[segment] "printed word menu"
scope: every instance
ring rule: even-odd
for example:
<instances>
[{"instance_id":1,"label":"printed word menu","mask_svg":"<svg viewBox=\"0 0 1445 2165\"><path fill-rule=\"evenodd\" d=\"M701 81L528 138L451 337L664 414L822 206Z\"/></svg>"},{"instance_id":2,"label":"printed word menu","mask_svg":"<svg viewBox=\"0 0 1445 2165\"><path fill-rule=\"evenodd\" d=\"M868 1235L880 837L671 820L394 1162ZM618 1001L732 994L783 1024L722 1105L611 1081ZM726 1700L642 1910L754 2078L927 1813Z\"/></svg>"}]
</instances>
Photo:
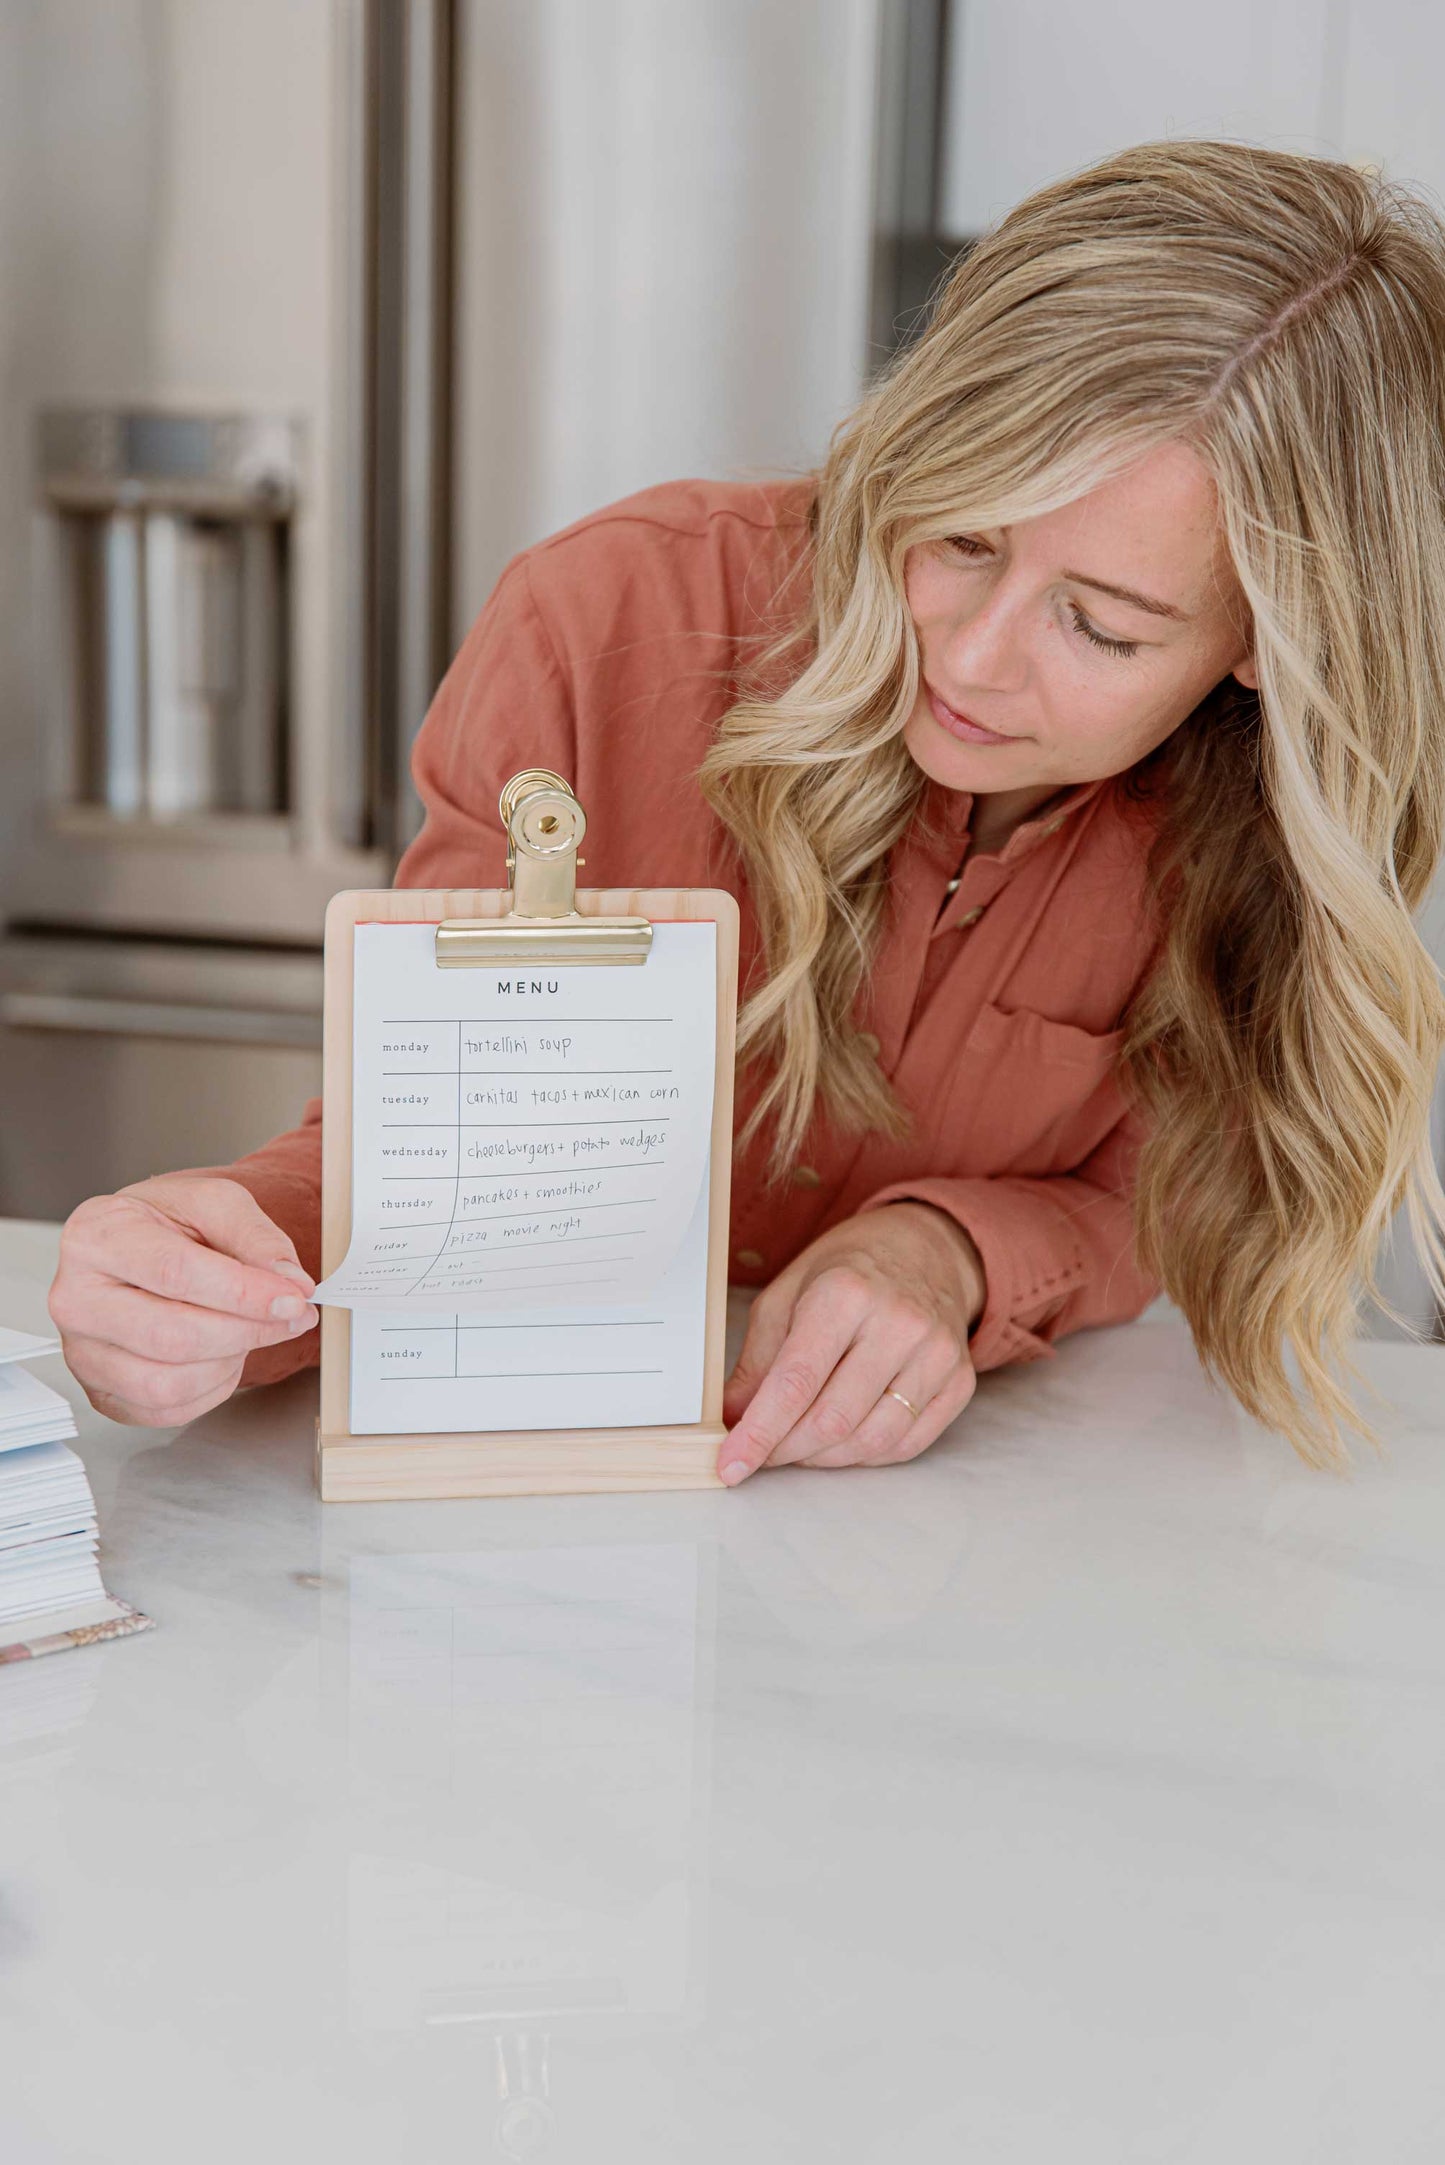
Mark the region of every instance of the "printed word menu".
<instances>
[{"instance_id":1,"label":"printed word menu","mask_svg":"<svg viewBox=\"0 0 1445 2165\"><path fill-rule=\"evenodd\" d=\"M352 1229L346 1260L318 1289L317 1299L353 1309L351 1424L354 1433L639 1425L699 1418L716 1017L716 926L702 922L657 924L645 965L438 968L433 925L358 925L354 967Z\"/></svg>"}]
</instances>

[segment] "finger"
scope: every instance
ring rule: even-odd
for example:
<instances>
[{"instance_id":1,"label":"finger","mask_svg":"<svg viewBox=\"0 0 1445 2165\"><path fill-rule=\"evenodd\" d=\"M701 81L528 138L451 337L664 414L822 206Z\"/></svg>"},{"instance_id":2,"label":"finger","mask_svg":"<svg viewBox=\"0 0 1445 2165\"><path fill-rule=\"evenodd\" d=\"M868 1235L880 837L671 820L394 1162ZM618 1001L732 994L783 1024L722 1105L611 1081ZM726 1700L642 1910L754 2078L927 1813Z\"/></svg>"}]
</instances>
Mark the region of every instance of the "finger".
<instances>
[{"instance_id":1,"label":"finger","mask_svg":"<svg viewBox=\"0 0 1445 2165\"><path fill-rule=\"evenodd\" d=\"M969 1400L977 1381L965 1347L945 1327L934 1325L911 1358L900 1367L859 1422L853 1434L797 1462L826 1467L868 1463L889 1464L905 1461L929 1446Z\"/></svg>"},{"instance_id":2,"label":"finger","mask_svg":"<svg viewBox=\"0 0 1445 2165\"><path fill-rule=\"evenodd\" d=\"M302 1301L300 1314L294 1318L261 1323L155 1295L103 1278L88 1287L58 1286L51 1313L64 1336L77 1335L114 1345L156 1362L179 1364L242 1357L259 1347L287 1343L313 1326L316 1310Z\"/></svg>"},{"instance_id":3,"label":"finger","mask_svg":"<svg viewBox=\"0 0 1445 2165\"><path fill-rule=\"evenodd\" d=\"M284 1276L304 1284L309 1295L315 1282L300 1263L293 1240L265 1212L242 1183L222 1177L201 1175L194 1178L169 1177L119 1192L139 1197L149 1207L180 1224L213 1249L249 1264L281 1271Z\"/></svg>"},{"instance_id":4,"label":"finger","mask_svg":"<svg viewBox=\"0 0 1445 2165\"><path fill-rule=\"evenodd\" d=\"M206 1246L150 1205L136 1204L82 1229L64 1261L58 1285L62 1298L72 1272L110 1279L169 1300L184 1302L257 1321L290 1322L309 1312L312 1323L316 1318L298 1282L282 1273L253 1266ZM76 1289L89 1294L94 1284Z\"/></svg>"},{"instance_id":5,"label":"finger","mask_svg":"<svg viewBox=\"0 0 1445 2165\"><path fill-rule=\"evenodd\" d=\"M971 1364L965 1361L958 1363L931 1396L923 1397L924 1386L913 1377L906 1378L920 1394L904 1393L920 1409L916 1418L886 1393L843 1448L819 1454L805 1463L820 1467L851 1465L889 1465L907 1462L929 1448L970 1401L977 1383Z\"/></svg>"},{"instance_id":6,"label":"finger","mask_svg":"<svg viewBox=\"0 0 1445 2165\"><path fill-rule=\"evenodd\" d=\"M136 1425L176 1426L228 1395L239 1375L241 1364L237 1359L185 1364L156 1364L100 1340L77 1339L68 1350L71 1367L93 1403L113 1417Z\"/></svg>"},{"instance_id":7,"label":"finger","mask_svg":"<svg viewBox=\"0 0 1445 2165\"><path fill-rule=\"evenodd\" d=\"M813 1403L854 1338L861 1318L855 1303L845 1299L813 1301L806 1295L796 1307L792 1326L749 1405L720 1450L720 1476L727 1485L735 1486L763 1464ZM808 1290L811 1296L821 1280Z\"/></svg>"},{"instance_id":8,"label":"finger","mask_svg":"<svg viewBox=\"0 0 1445 2165\"><path fill-rule=\"evenodd\" d=\"M767 1464L775 1466L806 1461L819 1453L847 1449L862 1423L877 1412L883 1394L899 1367L900 1350L889 1333L867 1328L845 1355L811 1405L770 1453ZM905 1426L915 1417L895 1401L886 1401Z\"/></svg>"},{"instance_id":9,"label":"finger","mask_svg":"<svg viewBox=\"0 0 1445 2165\"><path fill-rule=\"evenodd\" d=\"M119 1424L160 1429L181 1429L211 1410L229 1393L208 1393L191 1404L166 1412L164 1416L130 1408L99 1391L87 1393L91 1404L98 1413Z\"/></svg>"},{"instance_id":10,"label":"finger","mask_svg":"<svg viewBox=\"0 0 1445 2165\"><path fill-rule=\"evenodd\" d=\"M876 1440L887 1454L902 1449L913 1439L913 1428L927 1428L930 1443L941 1429L936 1424L952 1417L972 1393L974 1374L965 1344L943 1326L934 1326L911 1359L902 1365L860 1427L859 1436L866 1449ZM904 1425L901 1433L895 1415L903 1415ZM962 1387L963 1397L956 1398L956 1387Z\"/></svg>"},{"instance_id":11,"label":"finger","mask_svg":"<svg viewBox=\"0 0 1445 2165\"><path fill-rule=\"evenodd\" d=\"M885 1398L872 1409L847 1437L792 1461L801 1466L820 1469L831 1469L868 1464L892 1463L895 1454L918 1424L918 1418L901 1404Z\"/></svg>"},{"instance_id":12,"label":"finger","mask_svg":"<svg viewBox=\"0 0 1445 2165\"><path fill-rule=\"evenodd\" d=\"M731 1428L741 1419L785 1341L793 1313L792 1298L781 1295L777 1282L752 1303L744 1342L737 1361L724 1386L723 1419Z\"/></svg>"},{"instance_id":13,"label":"finger","mask_svg":"<svg viewBox=\"0 0 1445 2165\"><path fill-rule=\"evenodd\" d=\"M860 1462L870 1448L891 1451L934 1393L955 1370L962 1352L958 1337L906 1301L880 1302L874 1297L856 1343L814 1403L770 1457L769 1464L808 1463L826 1453L830 1464ZM865 1421L870 1431L861 1446L856 1440Z\"/></svg>"}]
</instances>

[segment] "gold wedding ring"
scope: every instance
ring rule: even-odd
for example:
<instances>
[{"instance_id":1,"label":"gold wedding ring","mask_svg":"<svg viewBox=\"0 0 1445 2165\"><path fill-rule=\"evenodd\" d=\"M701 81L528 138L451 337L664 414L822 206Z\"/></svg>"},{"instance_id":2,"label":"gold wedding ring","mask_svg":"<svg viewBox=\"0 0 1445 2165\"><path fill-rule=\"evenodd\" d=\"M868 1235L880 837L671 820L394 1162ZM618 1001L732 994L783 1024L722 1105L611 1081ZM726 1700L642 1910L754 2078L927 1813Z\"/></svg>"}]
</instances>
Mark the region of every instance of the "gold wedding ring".
<instances>
[{"instance_id":1,"label":"gold wedding ring","mask_svg":"<svg viewBox=\"0 0 1445 2165\"><path fill-rule=\"evenodd\" d=\"M904 1405L912 1416L916 1419L921 1417L920 1410L900 1392L890 1388L885 1394L894 1398Z\"/></svg>"}]
</instances>

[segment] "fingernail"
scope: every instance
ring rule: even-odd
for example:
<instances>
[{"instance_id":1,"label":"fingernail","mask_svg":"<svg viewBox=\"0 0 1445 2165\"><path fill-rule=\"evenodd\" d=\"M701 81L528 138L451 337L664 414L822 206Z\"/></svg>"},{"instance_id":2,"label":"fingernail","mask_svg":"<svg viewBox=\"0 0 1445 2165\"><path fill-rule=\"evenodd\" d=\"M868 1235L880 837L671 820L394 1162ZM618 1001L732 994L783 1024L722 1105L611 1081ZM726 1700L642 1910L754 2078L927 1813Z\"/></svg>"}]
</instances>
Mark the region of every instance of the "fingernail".
<instances>
[{"instance_id":1,"label":"fingernail","mask_svg":"<svg viewBox=\"0 0 1445 2165\"><path fill-rule=\"evenodd\" d=\"M269 1313L274 1320L292 1322L306 1313L308 1304L297 1296L279 1296L271 1302Z\"/></svg>"},{"instance_id":2,"label":"fingernail","mask_svg":"<svg viewBox=\"0 0 1445 2165\"><path fill-rule=\"evenodd\" d=\"M719 1477L725 1485L732 1486L737 1485L746 1478L750 1469L745 1461L733 1461L721 1468Z\"/></svg>"},{"instance_id":3,"label":"fingernail","mask_svg":"<svg viewBox=\"0 0 1445 2165\"><path fill-rule=\"evenodd\" d=\"M276 1274L285 1276L302 1285L309 1296L314 1289L314 1282L310 1275L298 1264L290 1261L283 1261L272 1264L270 1268Z\"/></svg>"}]
</instances>

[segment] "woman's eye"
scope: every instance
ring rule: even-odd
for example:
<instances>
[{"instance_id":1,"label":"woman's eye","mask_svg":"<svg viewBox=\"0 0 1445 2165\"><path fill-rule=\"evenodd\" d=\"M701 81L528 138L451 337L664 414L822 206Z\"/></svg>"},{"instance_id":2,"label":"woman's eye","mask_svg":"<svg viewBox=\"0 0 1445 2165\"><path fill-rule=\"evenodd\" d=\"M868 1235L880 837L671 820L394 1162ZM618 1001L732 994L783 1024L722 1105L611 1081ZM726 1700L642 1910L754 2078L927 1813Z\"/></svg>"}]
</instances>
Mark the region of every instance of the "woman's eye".
<instances>
[{"instance_id":1,"label":"woman's eye","mask_svg":"<svg viewBox=\"0 0 1445 2165\"><path fill-rule=\"evenodd\" d=\"M1101 632L1076 605L1071 605L1071 614L1076 630L1096 648L1121 658L1126 658L1137 654L1141 642L1117 640Z\"/></svg>"},{"instance_id":2,"label":"woman's eye","mask_svg":"<svg viewBox=\"0 0 1445 2165\"><path fill-rule=\"evenodd\" d=\"M967 535L945 537L945 547L966 558L976 558L986 556L991 553L986 544L976 537Z\"/></svg>"}]
</instances>

